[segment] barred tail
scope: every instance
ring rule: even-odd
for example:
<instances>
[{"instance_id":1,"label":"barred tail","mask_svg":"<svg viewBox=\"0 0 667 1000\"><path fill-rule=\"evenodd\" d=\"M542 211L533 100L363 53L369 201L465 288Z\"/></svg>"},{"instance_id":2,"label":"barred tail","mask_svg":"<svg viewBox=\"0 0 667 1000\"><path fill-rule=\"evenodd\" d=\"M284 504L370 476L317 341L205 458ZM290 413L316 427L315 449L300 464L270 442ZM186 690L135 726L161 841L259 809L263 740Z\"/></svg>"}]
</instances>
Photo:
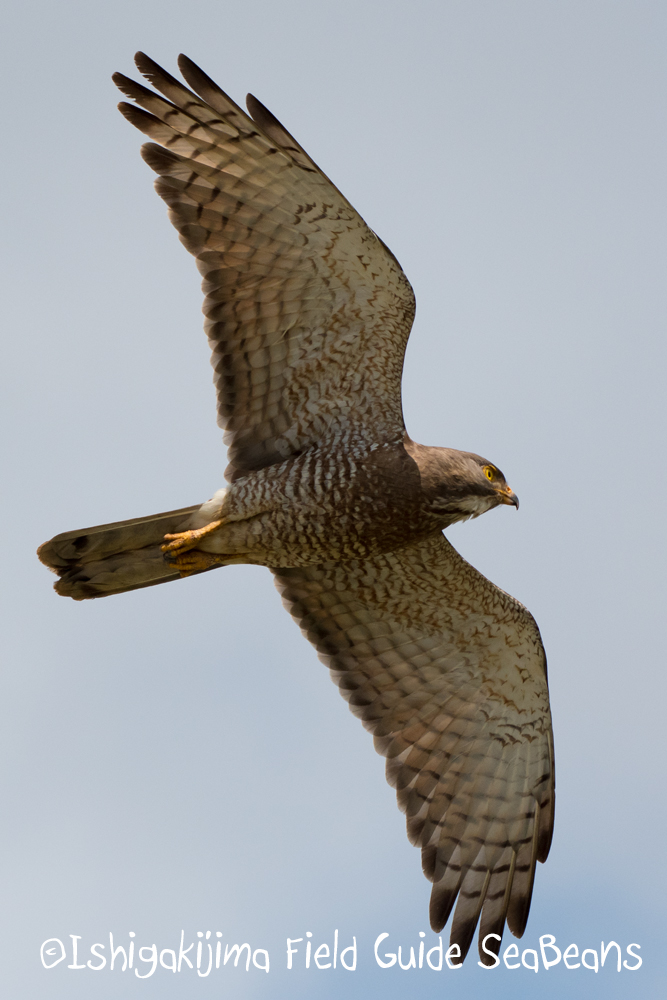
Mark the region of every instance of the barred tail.
<instances>
[{"instance_id":1,"label":"barred tail","mask_svg":"<svg viewBox=\"0 0 667 1000\"><path fill-rule=\"evenodd\" d=\"M180 578L179 572L166 562L161 549L165 534L183 531L210 520L210 508L219 508L222 490L205 504L89 528L62 533L40 546L37 552L40 561L60 577L54 586L57 593L78 600L101 597L151 586Z\"/></svg>"}]
</instances>

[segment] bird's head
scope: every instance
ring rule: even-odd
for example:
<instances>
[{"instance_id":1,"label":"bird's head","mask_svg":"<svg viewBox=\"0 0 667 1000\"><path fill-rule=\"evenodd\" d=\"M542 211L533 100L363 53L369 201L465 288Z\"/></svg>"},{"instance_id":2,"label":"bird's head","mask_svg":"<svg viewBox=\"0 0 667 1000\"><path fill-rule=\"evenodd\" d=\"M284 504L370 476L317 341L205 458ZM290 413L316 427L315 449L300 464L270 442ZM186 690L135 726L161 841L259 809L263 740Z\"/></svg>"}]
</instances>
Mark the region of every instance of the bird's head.
<instances>
[{"instance_id":1,"label":"bird's head","mask_svg":"<svg viewBox=\"0 0 667 1000\"><path fill-rule=\"evenodd\" d=\"M479 455L445 448L425 448L420 445L413 456L419 466L424 497L428 512L444 518L449 524L477 516L501 504L511 505L519 509L519 500L507 483L504 475L496 465Z\"/></svg>"}]
</instances>

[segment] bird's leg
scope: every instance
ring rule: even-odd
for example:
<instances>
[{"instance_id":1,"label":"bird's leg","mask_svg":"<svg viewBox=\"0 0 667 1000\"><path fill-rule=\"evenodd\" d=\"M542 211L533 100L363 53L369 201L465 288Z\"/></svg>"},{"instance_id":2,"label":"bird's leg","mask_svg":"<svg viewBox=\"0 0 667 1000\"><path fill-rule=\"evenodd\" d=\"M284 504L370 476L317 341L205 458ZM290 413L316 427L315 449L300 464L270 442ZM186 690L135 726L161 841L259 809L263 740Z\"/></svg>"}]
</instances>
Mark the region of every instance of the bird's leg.
<instances>
[{"instance_id":1,"label":"bird's leg","mask_svg":"<svg viewBox=\"0 0 667 1000\"><path fill-rule=\"evenodd\" d=\"M188 530L176 533L163 535L167 543L162 545L162 550L165 554L174 553L182 553L195 548L203 538L214 532L225 523L225 519L217 519L200 528Z\"/></svg>"},{"instance_id":2,"label":"bird's leg","mask_svg":"<svg viewBox=\"0 0 667 1000\"><path fill-rule=\"evenodd\" d=\"M167 553L165 557L169 565L174 567L178 571L181 578L209 569L217 565L224 565L228 560L223 556L195 550L193 551L180 551L173 555Z\"/></svg>"}]
</instances>

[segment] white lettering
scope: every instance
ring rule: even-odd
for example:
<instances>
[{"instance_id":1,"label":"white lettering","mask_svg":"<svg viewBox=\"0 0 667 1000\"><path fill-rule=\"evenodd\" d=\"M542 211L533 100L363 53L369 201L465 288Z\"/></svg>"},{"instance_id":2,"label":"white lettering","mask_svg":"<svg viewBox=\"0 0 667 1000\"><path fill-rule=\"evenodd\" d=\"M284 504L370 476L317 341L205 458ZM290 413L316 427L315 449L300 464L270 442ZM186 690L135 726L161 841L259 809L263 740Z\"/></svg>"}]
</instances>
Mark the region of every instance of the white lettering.
<instances>
[{"instance_id":1,"label":"white lettering","mask_svg":"<svg viewBox=\"0 0 667 1000\"><path fill-rule=\"evenodd\" d=\"M561 961L561 952L559 948L555 946L555 936L548 934L540 936L539 940L540 950L545 970L547 970ZM549 962L546 956L546 948L551 948L553 952L555 952L557 957L550 961Z\"/></svg>"},{"instance_id":2,"label":"white lettering","mask_svg":"<svg viewBox=\"0 0 667 1000\"><path fill-rule=\"evenodd\" d=\"M160 953L159 961L161 966L166 969L175 973L177 972L177 960L175 951L171 949L163 949ZM172 955L172 960L171 964L167 964L163 958L167 955Z\"/></svg>"},{"instance_id":3,"label":"white lettering","mask_svg":"<svg viewBox=\"0 0 667 1000\"><path fill-rule=\"evenodd\" d=\"M628 965L627 960L623 960L623 966L630 971L635 971L640 968L642 964L642 958L631 950L634 948L640 949L640 944L632 943L627 946L626 951L631 958L637 959L637 964L633 966Z\"/></svg>"},{"instance_id":4,"label":"white lettering","mask_svg":"<svg viewBox=\"0 0 667 1000\"><path fill-rule=\"evenodd\" d=\"M435 971L441 971L443 966L443 954L442 937L439 936L439 944L428 951L426 955L426 960L429 967ZM439 963L437 966L432 964L430 956L435 952L437 952L439 956Z\"/></svg>"},{"instance_id":5,"label":"white lettering","mask_svg":"<svg viewBox=\"0 0 667 1000\"><path fill-rule=\"evenodd\" d=\"M197 932L197 935L200 939L197 945L196 964L198 975L199 977L204 978L209 975L212 967L213 959L212 948L209 942L206 944L209 954L208 968L206 972L202 973L201 971L201 962L204 943L201 939L204 937L203 932ZM212 934L210 930L206 932L206 943Z\"/></svg>"},{"instance_id":6,"label":"white lettering","mask_svg":"<svg viewBox=\"0 0 667 1000\"><path fill-rule=\"evenodd\" d=\"M340 953L340 958L341 964L347 971L355 971L357 962L357 950L356 937L353 935L353 945L349 946ZM344 957L348 952L352 952L351 966L347 964Z\"/></svg>"},{"instance_id":7,"label":"white lettering","mask_svg":"<svg viewBox=\"0 0 667 1000\"><path fill-rule=\"evenodd\" d=\"M539 968L539 964L538 955L536 951L532 949L524 949L521 959L523 966L537 973ZM526 961L526 955L530 955L534 956L534 964L530 964L530 963Z\"/></svg>"},{"instance_id":8,"label":"white lettering","mask_svg":"<svg viewBox=\"0 0 667 1000\"><path fill-rule=\"evenodd\" d=\"M287 938L287 966L288 970L292 968L292 956L298 952L298 949L293 949L291 945L302 941L304 938L291 939Z\"/></svg>"},{"instance_id":9,"label":"white lettering","mask_svg":"<svg viewBox=\"0 0 667 1000\"><path fill-rule=\"evenodd\" d=\"M198 976L203 978L207 977L210 973L212 968L213 962L213 953L212 949L211 944L207 942L206 947L208 950L208 966L206 972L201 972L200 954L198 954L198 959L197 968Z\"/></svg>"},{"instance_id":10,"label":"white lettering","mask_svg":"<svg viewBox=\"0 0 667 1000\"><path fill-rule=\"evenodd\" d=\"M597 952L592 949L585 949L582 953L581 957L584 967L593 971L598 972L598 959ZM587 964L585 956L589 954L594 956L594 964L592 965Z\"/></svg>"},{"instance_id":11,"label":"white lettering","mask_svg":"<svg viewBox=\"0 0 667 1000\"><path fill-rule=\"evenodd\" d=\"M113 939L113 935L110 931L110 956L111 954L110 963L110 970L113 971L116 957L122 952L123 958L122 972L126 971L127 966L127 954L124 948L121 946L114 950Z\"/></svg>"},{"instance_id":12,"label":"white lettering","mask_svg":"<svg viewBox=\"0 0 667 1000\"><path fill-rule=\"evenodd\" d=\"M101 964L97 965L92 965L89 959L86 964L92 971L101 971L106 965L106 958L95 950L99 948L104 949L105 946L100 943L96 943L91 946L91 954L95 957L101 959Z\"/></svg>"},{"instance_id":13,"label":"white lettering","mask_svg":"<svg viewBox=\"0 0 667 1000\"><path fill-rule=\"evenodd\" d=\"M580 962L570 966L568 959L573 958L577 958L579 954L577 945L573 943L574 944L569 945L563 954L563 959L565 966L569 969L575 969L580 967Z\"/></svg>"},{"instance_id":14,"label":"white lettering","mask_svg":"<svg viewBox=\"0 0 667 1000\"><path fill-rule=\"evenodd\" d=\"M618 970L637 971L643 964L640 945L634 942L626 946L627 960L623 959L622 947L617 941L601 942L599 954L593 947L580 950L574 942L562 950L556 943L556 936L548 933L539 936L539 947L520 950L516 943L510 943L500 955L501 935L491 932L480 939L480 959L490 955L493 963L487 964L480 960L477 964L487 969L499 968L502 959L509 970L524 968L537 973L541 964L546 971L562 962L568 970L583 968L598 973L608 960ZM215 969L231 962L236 969L245 960L246 973L252 966L268 974L270 967L269 951L260 948L253 951L249 943L226 945L222 961L222 932L197 931L197 939L185 947L185 931L181 930L179 949L158 949L157 945L137 947L137 967L134 971L137 978L145 979L153 976L159 964L172 973L181 972L184 962L202 978L210 977L214 962L213 946L215 942ZM377 965L384 970L397 966L403 971L426 967L438 972L443 970L445 961L449 969L462 969L461 946L454 942L444 951L442 935L437 937L438 944L427 950L426 933L419 930L418 946L397 946L397 952L379 952L390 937L390 932L383 932L375 939L374 952ZM80 935L71 934L72 954L68 969L99 971L108 968L113 971L118 959L121 972L134 967L136 933L128 931L128 946L115 945L113 932L109 932L109 960L105 954L106 946L98 942L90 945L90 959L81 965L78 958ZM306 931L303 938L287 939L287 969L292 970L294 958L299 952L298 944L305 942L303 958L306 970L313 964L318 970L337 968L339 931L335 928L333 947L327 943L317 944L312 932ZM53 968L68 958L65 944L58 937L44 940L40 948L40 960L45 969ZM340 951L340 965L347 971L357 971L358 947L356 936L352 936L352 944ZM608 957L616 949L616 959Z\"/></svg>"},{"instance_id":15,"label":"white lettering","mask_svg":"<svg viewBox=\"0 0 667 1000\"><path fill-rule=\"evenodd\" d=\"M150 946L144 946L140 948L138 953L140 961L148 963L152 963L152 967L145 975L141 975L135 967L135 976L139 978L148 978L153 975L158 963L157 945L153 944ZM147 957L144 956L144 952L148 953Z\"/></svg>"},{"instance_id":16,"label":"white lettering","mask_svg":"<svg viewBox=\"0 0 667 1000\"><path fill-rule=\"evenodd\" d=\"M188 952L191 951L194 946L194 942L186 949L184 949L184 930L182 930L179 948L177 971L180 972L181 970L183 959L192 970L193 966L187 956Z\"/></svg>"},{"instance_id":17,"label":"white lettering","mask_svg":"<svg viewBox=\"0 0 667 1000\"><path fill-rule=\"evenodd\" d=\"M406 965L403 965L402 960L402 950L400 945L398 951L398 962L400 969L407 970L411 968L416 968L416 959L414 949L413 947L410 947L410 956Z\"/></svg>"},{"instance_id":18,"label":"white lettering","mask_svg":"<svg viewBox=\"0 0 667 1000\"><path fill-rule=\"evenodd\" d=\"M51 938L43 942L40 949L40 956L43 966L48 969L53 967L58 964L66 958L66 951L63 942L57 938ZM56 948L47 948L45 947L53 942L56 943L60 946L61 952L60 956L54 960L49 962L45 961L45 956L49 956L49 958L58 953Z\"/></svg>"},{"instance_id":19,"label":"white lettering","mask_svg":"<svg viewBox=\"0 0 667 1000\"><path fill-rule=\"evenodd\" d=\"M612 941L605 948L604 942L601 942L601 950L600 961L601 967L603 967L607 956L610 949L614 946L617 950L617 971L621 973L621 951L620 947L616 942Z\"/></svg>"},{"instance_id":20,"label":"white lettering","mask_svg":"<svg viewBox=\"0 0 667 1000\"><path fill-rule=\"evenodd\" d=\"M519 951L516 943L511 943L505 950L503 958L505 964L508 969L515 969L520 967L520 962L509 964L511 963L507 960L511 958L513 959L519 957Z\"/></svg>"},{"instance_id":21,"label":"white lettering","mask_svg":"<svg viewBox=\"0 0 667 1000\"><path fill-rule=\"evenodd\" d=\"M382 968L390 968L396 963L397 957L395 953L385 953L385 959L389 959L386 962L379 958L378 947L390 935L386 932L378 936L375 942L374 951L377 964Z\"/></svg>"},{"instance_id":22,"label":"white lettering","mask_svg":"<svg viewBox=\"0 0 667 1000\"><path fill-rule=\"evenodd\" d=\"M315 952L314 957L315 963L318 969L325 969L330 968L332 963L321 964L321 960L328 959L330 956L329 948L327 944L321 944Z\"/></svg>"},{"instance_id":23,"label":"white lettering","mask_svg":"<svg viewBox=\"0 0 667 1000\"><path fill-rule=\"evenodd\" d=\"M246 971L248 971L251 959L251 950L248 943L245 943L240 946L236 944L232 946L225 946L225 951L223 964L224 966L235 951L236 955L234 962L234 967L237 967L242 950L247 948L247 956Z\"/></svg>"},{"instance_id":24,"label":"white lettering","mask_svg":"<svg viewBox=\"0 0 667 1000\"><path fill-rule=\"evenodd\" d=\"M270 968L269 957L268 951L261 949L255 949L252 960L255 967L268 973ZM265 960L264 964L260 964L257 957L262 955L265 956Z\"/></svg>"},{"instance_id":25,"label":"white lettering","mask_svg":"<svg viewBox=\"0 0 667 1000\"><path fill-rule=\"evenodd\" d=\"M452 959L461 957L461 953L460 946L454 942L448 949L445 956L447 964L450 969L455 969L462 968L462 962L454 963Z\"/></svg>"},{"instance_id":26,"label":"white lettering","mask_svg":"<svg viewBox=\"0 0 667 1000\"><path fill-rule=\"evenodd\" d=\"M486 947L486 944L489 939L493 938L497 939L499 948L501 940L501 936L495 933L489 933L484 938L482 942L482 949L484 953L491 956L494 960L493 965L488 965L480 961L477 962L481 967L489 970L498 967L500 963L497 953Z\"/></svg>"},{"instance_id":27,"label":"white lettering","mask_svg":"<svg viewBox=\"0 0 667 1000\"><path fill-rule=\"evenodd\" d=\"M73 953L72 962L67 968L75 970L81 969L85 969L87 966L77 964L77 957L78 945L77 943L81 936L69 934L72 940Z\"/></svg>"}]
</instances>

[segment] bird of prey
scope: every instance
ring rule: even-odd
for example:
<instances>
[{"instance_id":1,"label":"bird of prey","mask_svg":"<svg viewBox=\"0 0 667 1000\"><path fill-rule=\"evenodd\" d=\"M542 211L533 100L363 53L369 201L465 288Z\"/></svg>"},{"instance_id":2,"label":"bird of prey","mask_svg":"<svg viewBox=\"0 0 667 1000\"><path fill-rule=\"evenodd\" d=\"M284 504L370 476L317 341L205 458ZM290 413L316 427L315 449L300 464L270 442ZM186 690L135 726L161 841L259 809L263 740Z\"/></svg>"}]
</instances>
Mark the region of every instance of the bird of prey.
<instances>
[{"instance_id":1,"label":"bird of prey","mask_svg":"<svg viewBox=\"0 0 667 1000\"><path fill-rule=\"evenodd\" d=\"M219 416L229 450L228 486L202 505L61 534L39 548L40 559L59 575L56 592L79 600L126 592L236 563L260 564L271 569L285 605L328 667L352 711L372 734L407 820L408 837L422 849L423 870L433 884L429 916L433 930L441 931L455 906L450 938L464 959L479 921L480 958L487 965L495 963L505 923L518 938L525 932L537 862L547 860L554 816L554 762L545 655L537 626L529 611L467 564L442 534L447 527L503 504L520 506L498 466L474 453L418 445L406 434L400 402L403 356L414 316L414 294L396 258L291 135L256 98L247 96L248 116L186 56L178 62L189 89L140 52L136 64L158 93L118 73L113 81L136 104L120 103L121 114L152 140L141 148L143 159L157 173L156 190L169 207L169 216L203 275L205 327L212 347Z\"/></svg>"}]
</instances>

